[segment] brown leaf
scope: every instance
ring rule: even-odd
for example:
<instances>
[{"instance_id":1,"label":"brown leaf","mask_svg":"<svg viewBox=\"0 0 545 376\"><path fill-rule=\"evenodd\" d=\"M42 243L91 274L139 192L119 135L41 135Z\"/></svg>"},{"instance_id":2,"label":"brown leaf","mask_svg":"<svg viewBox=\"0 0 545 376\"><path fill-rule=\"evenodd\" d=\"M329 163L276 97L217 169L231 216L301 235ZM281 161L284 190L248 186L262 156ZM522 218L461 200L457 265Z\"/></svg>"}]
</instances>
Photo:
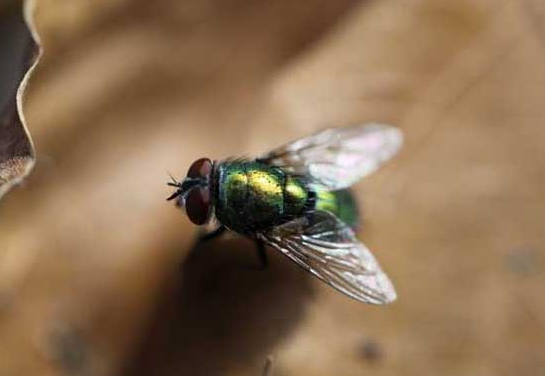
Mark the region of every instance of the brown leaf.
<instances>
[{"instance_id":1,"label":"brown leaf","mask_svg":"<svg viewBox=\"0 0 545 376\"><path fill-rule=\"evenodd\" d=\"M38 60L40 52L37 36L34 29L32 17L33 1L26 1L23 11L17 1L12 5L0 9L0 56L2 56L0 70L0 198L10 189L28 175L34 164L35 155L33 145L25 123L23 108L23 103L28 80Z\"/></svg>"}]
</instances>

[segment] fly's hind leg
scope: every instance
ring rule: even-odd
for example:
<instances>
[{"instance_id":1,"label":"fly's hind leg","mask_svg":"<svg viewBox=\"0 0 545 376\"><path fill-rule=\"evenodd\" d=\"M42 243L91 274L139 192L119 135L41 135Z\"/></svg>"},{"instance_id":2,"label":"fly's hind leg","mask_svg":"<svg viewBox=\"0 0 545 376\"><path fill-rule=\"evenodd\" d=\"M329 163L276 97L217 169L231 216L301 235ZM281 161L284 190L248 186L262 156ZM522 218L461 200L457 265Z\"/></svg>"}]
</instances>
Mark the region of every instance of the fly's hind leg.
<instances>
[{"instance_id":1,"label":"fly's hind leg","mask_svg":"<svg viewBox=\"0 0 545 376\"><path fill-rule=\"evenodd\" d=\"M257 254L260 264L261 268L264 270L267 268L268 264L268 259L266 251L265 243L261 239L257 239L256 241L255 239L256 249Z\"/></svg>"}]
</instances>

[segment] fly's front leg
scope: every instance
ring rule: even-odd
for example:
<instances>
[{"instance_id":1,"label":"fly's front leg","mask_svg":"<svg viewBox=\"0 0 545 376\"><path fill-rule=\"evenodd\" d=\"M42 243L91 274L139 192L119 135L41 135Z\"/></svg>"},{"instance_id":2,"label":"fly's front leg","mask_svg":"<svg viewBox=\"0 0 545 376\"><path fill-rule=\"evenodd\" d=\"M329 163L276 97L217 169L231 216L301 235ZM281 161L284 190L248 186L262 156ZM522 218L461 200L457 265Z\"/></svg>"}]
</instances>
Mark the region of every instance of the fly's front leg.
<instances>
[{"instance_id":1,"label":"fly's front leg","mask_svg":"<svg viewBox=\"0 0 545 376\"><path fill-rule=\"evenodd\" d=\"M210 232L203 235L199 235L198 241L199 243L206 242L220 236L226 231L226 227L225 226L221 226L216 229Z\"/></svg>"},{"instance_id":2,"label":"fly's front leg","mask_svg":"<svg viewBox=\"0 0 545 376\"><path fill-rule=\"evenodd\" d=\"M266 251L265 243L260 239L256 239L258 240L255 240L257 254L260 264L261 268L264 270L267 268L268 264L268 259Z\"/></svg>"},{"instance_id":3,"label":"fly's front leg","mask_svg":"<svg viewBox=\"0 0 545 376\"><path fill-rule=\"evenodd\" d=\"M205 232L203 228L199 228L199 230L197 233L196 238L194 242L190 252L193 253L198 252L202 248L203 244L209 241L222 235L226 230L225 226L221 226L208 233Z\"/></svg>"}]
</instances>

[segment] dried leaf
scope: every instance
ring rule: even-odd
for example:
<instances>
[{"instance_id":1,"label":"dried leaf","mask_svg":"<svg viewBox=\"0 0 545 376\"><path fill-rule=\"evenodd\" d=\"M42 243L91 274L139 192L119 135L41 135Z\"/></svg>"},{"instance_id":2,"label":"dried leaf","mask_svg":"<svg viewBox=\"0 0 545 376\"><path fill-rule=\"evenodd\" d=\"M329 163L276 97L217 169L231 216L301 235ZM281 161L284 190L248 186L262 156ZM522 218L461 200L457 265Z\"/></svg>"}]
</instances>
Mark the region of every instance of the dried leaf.
<instances>
[{"instance_id":1,"label":"dried leaf","mask_svg":"<svg viewBox=\"0 0 545 376\"><path fill-rule=\"evenodd\" d=\"M26 126L23 108L23 102L28 81L41 53L37 35L32 21L33 1L26 1L22 10L18 2L12 5L0 10L0 58L0 198L11 188L22 181L29 173L34 165L35 155L34 148Z\"/></svg>"}]
</instances>

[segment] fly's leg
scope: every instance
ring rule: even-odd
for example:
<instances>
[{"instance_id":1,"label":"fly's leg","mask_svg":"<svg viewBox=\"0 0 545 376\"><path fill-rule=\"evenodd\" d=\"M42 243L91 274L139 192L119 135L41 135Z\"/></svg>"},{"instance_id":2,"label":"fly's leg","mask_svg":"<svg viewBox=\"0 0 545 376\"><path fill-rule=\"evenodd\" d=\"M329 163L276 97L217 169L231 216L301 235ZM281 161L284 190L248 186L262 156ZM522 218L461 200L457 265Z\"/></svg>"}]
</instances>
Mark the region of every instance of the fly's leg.
<instances>
[{"instance_id":1,"label":"fly's leg","mask_svg":"<svg viewBox=\"0 0 545 376\"><path fill-rule=\"evenodd\" d=\"M221 226L216 229L210 232L203 235L199 236L198 241L199 243L206 242L220 236L226 231L226 227L225 226Z\"/></svg>"},{"instance_id":2,"label":"fly's leg","mask_svg":"<svg viewBox=\"0 0 545 376\"><path fill-rule=\"evenodd\" d=\"M222 235L226 230L225 226L221 226L208 233L204 233L203 229L199 229L198 234L197 232L196 238L190 251L191 255L197 252L202 248L203 244L209 241Z\"/></svg>"},{"instance_id":3,"label":"fly's leg","mask_svg":"<svg viewBox=\"0 0 545 376\"><path fill-rule=\"evenodd\" d=\"M256 244L256 248L257 254L261 267L263 270L267 268L268 264L268 259L266 251L265 243L261 239L257 239L255 242Z\"/></svg>"},{"instance_id":4,"label":"fly's leg","mask_svg":"<svg viewBox=\"0 0 545 376\"><path fill-rule=\"evenodd\" d=\"M263 270L267 268L268 264L268 259L266 251L265 243L260 238L255 241L256 246L256 250L260 265ZM226 226L221 226L213 231L203 235L198 238L197 244L203 243L218 237L222 235L226 230Z\"/></svg>"}]
</instances>

